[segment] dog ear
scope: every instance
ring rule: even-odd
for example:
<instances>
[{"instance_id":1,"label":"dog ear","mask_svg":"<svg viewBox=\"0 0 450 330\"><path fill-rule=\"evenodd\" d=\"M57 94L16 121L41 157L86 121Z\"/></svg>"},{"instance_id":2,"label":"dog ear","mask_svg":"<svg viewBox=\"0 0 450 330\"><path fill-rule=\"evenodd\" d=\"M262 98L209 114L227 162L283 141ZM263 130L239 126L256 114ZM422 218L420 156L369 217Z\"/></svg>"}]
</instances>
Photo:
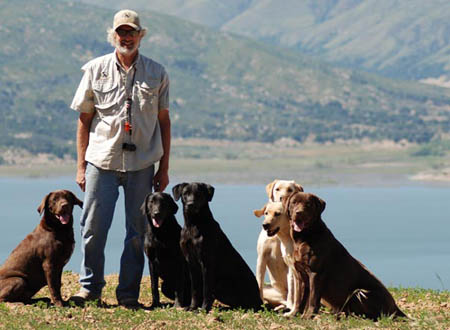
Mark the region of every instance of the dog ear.
<instances>
[{"instance_id":1,"label":"dog ear","mask_svg":"<svg viewBox=\"0 0 450 330\"><path fill-rule=\"evenodd\" d=\"M266 187L266 192L268 196L269 200L273 201L273 189L275 185L279 180L274 180L273 182L269 183Z\"/></svg>"},{"instance_id":2,"label":"dog ear","mask_svg":"<svg viewBox=\"0 0 450 330\"><path fill-rule=\"evenodd\" d=\"M319 211L319 214L322 214L325 209L326 205L326 202L322 199L317 196L313 195L316 206Z\"/></svg>"},{"instance_id":3,"label":"dog ear","mask_svg":"<svg viewBox=\"0 0 450 330\"><path fill-rule=\"evenodd\" d=\"M212 199L214 194L215 188L212 186L208 184L205 184L206 190L207 188L208 196L208 201L209 203Z\"/></svg>"},{"instance_id":4,"label":"dog ear","mask_svg":"<svg viewBox=\"0 0 450 330\"><path fill-rule=\"evenodd\" d=\"M43 199L41 203L38 207L37 210L39 214L42 214L46 208L48 199L50 197L51 193L50 193L46 195Z\"/></svg>"},{"instance_id":5,"label":"dog ear","mask_svg":"<svg viewBox=\"0 0 450 330\"><path fill-rule=\"evenodd\" d=\"M297 191L302 192L304 192L304 190L302 186L300 184L296 183L295 182L295 186L297 190Z\"/></svg>"},{"instance_id":6,"label":"dog ear","mask_svg":"<svg viewBox=\"0 0 450 330\"><path fill-rule=\"evenodd\" d=\"M290 209L289 207L291 198L297 193L292 193L294 194L290 194L287 198L283 198L282 201L282 205L285 212L289 219L290 219L291 215L290 214Z\"/></svg>"},{"instance_id":7,"label":"dog ear","mask_svg":"<svg viewBox=\"0 0 450 330\"><path fill-rule=\"evenodd\" d=\"M167 197L169 204L169 208L172 214L175 215L177 213L178 209L178 205L176 203L170 195L167 195L168 199Z\"/></svg>"},{"instance_id":8,"label":"dog ear","mask_svg":"<svg viewBox=\"0 0 450 330\"><path fill-rule=\"evenodd\" d=\"M75 194L68 190L66 190L67 194L69 194L69 196L71 196L72 201L74 205L77 205L81 207L79 208L83 208L83 202L77 198Z\"/></svg>"},{"instance_id":9,"label":"dog ear","mask_svg":"<svg viewBox=\"0 0 450 330\"><path fill-rule=\"evenodd\" d=\"M152 194L150 192L145 198L143 203L140 208L141 211L143 215L148 216L148 205L147 207L148 201L149 199Z\"/></svg>"},{"instance_id":10,"label":"dog ear","mask_svg":"<svg viewBox=\"0 0 450 330\"><path fill-rule=\"evenodd\" d=\"M255 216L259 218L260 217L263 215L264 215L267 205L266 203L262 208L258 210L254 210L253 212Z\"/></svg>"},{"instance_id":11,"label":"dog ear","mask_svg":"<svg viewBox=\"0 0 450 330\"><path fill-rule=\"evenodd\" d=\"M182 183L175 185L172 189L172 193L174 197L175 201L178 201L181 195L181 193L183 189L188 183Z\"/></svg>"}]
</instances>

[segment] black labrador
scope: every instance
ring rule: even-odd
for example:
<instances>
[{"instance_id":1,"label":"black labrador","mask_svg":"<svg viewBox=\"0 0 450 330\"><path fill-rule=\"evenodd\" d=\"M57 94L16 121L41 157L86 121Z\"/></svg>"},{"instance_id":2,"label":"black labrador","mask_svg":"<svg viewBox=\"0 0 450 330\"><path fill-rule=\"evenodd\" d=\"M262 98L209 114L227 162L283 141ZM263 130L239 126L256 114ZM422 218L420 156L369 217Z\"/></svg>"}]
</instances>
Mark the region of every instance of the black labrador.
<instances>
[{"instance_id":1,"label":"black labrador","mask_svg":"<svg viewBox=\"0 0 450 330\"><path fill-rule=\"evenodd\" d=\"M144 249L149 261L149 267L151 278L152 296L153 296L151 308L153 308L161 306L158 288L159 277L163 280L161 290L165 296L175 301L175 307L188 307L191 299L189 275L184 257L181 252L180 245L180 237L181 227L178 223L175 217L178 207L170 195L165 193L157 192L147 196L141 208L141 209L148 219L144 244Z\"/></svg>"},{"instance_id":2,"label":"black labrador","mask_svg":"<svg viewBox=\"0 0 450 330\"><path fill-rule=\"evenodd\" d=\"M203 183L182 183L173 187L173 193L175 200L182 199L185 224L181 232L181 249L187 261L191 279L191 289L192 299L188 310L194 310L200 307L206 311L210 310L215 299L233 308L238 308L259 310L262 304L256 279L253 273L240 255L235 249L214 218L208 204L213 199L214 189L211 185Z\"/></svg>"},{"instance_id":3,"label":"black labrador","mask_svg":"<svg viewBox=\"0 0 450 330\"><path fill-rule=\"evenodd\" d=\"M63 268L70 259L75 245L72 213L74 205L83 206L82 202L71 192L67 190L59 190L50 193L45 196L38 208L38 213L43 214L39 224L12 252L0 269L0 301L19 302L29 303L34 295L44 286L48 285L52 303L58 306L63 306L63 301L61 295L61 280Z\"/></svg>"}]
</instances>

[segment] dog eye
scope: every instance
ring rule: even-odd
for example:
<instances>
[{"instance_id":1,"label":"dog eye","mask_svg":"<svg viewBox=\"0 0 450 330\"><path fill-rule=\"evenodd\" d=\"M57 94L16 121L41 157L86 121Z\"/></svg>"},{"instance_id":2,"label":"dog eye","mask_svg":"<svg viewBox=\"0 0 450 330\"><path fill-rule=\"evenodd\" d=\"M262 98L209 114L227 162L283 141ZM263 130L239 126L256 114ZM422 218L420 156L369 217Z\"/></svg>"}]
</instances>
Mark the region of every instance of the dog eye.
<instances>
[{"instance_id":1,"label":"dog eye","mask_svg":"<svg viewBox=\"0 0 450 330\"><path fill-rule=\"evenodd\" d=\"M291 192L294 191L290 188L289 187L287 191L289 192Z\"/></svg>"},{"instance_id":2,"label":"dog eye","mask_svg":"<svg viewBox=\"0 0 450 330\"><path fill-rule=\"evenodd\" d=\"M274 189L277 191L278 191L281 189L279 188Z\"/></svg>"},{"instance_id":3,"label":"dog eye","mask_svg":"<svg viewBox=\"0 0 450 330\"><path fill-rule=\"evenodd\" d=\"M274 216L275 214L275 218L276 217L280 216L282 214L279 212L275 212Z\"/></svg>"}]
</instances>

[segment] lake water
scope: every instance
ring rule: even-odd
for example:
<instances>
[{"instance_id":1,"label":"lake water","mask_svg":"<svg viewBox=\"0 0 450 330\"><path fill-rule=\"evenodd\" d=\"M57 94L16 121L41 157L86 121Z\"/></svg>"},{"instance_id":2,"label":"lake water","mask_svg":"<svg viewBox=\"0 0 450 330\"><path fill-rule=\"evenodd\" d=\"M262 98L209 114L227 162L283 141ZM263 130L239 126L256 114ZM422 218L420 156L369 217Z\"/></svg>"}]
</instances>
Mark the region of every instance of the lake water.
<instances>
[{"instance_id":1,"label":"lake water","mask_svg":"<svg viewBox=\"0 0 450 330\"><path fill-rule=\"evenodd\" d=\"M324 187L307 189L326 201L327 205L323 218L336 237L347 249L351 254L363 263L388 286L417 287L450 290L450 187L440 188L417 185L401 187ZM26 178L0 178L0 260L2 264L14 247L36 226L40 219L37 208L43 198L48 192L58 189L70 189L82 200L83 195L71 177L30 179ZM254 271L257 257L256 248L256 241L261 228L261 220L253 216L253 210L261 207L266 202L265 185L222 185L215 185L215 195L210 205L216 219L235 247ZM118 273L124 237L124 212L122 194L116 206L115 216L109 235L106 250L106 273ZM74 211L74 225L76 245L74 253L64 270L71 270L78 273L81 260L80 251L80 233L79 224L80 210L77 206ZM179 223L184 224L181 209L176 213ZM145 271L148 275L148 264ZM167 191L171 192L171 185Z\"/></svg>"}]
</instances>

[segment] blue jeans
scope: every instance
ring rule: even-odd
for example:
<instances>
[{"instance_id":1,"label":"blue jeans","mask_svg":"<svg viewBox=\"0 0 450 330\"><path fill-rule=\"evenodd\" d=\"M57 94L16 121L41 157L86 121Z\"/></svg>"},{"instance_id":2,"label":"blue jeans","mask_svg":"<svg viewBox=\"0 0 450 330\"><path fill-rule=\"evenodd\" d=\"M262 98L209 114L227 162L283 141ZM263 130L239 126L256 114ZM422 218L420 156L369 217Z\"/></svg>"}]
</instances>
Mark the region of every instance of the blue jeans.
<instances>
[{"instance_id":1,"label":"blue jeans","mask_svg":"<svg viewBox=\"0 0 450 330\"><path fill-rule=\"evenodd\" d=\"M115 207L119 194L119 186L123 187L125 200L126 234L120 265L119 284L116 290L116 295L119 302L125 299L138 299L141 279L143 274L144 262L143 246L146 217L141 213L140 208L145 198L152 190L152 181L154 173L154 166L138 171L122 172L99 169L88 162L86 173L86 185L83 209L80 222L82 239L81 244L82 260L80 276L80 283L84 291L100 294L106 283L104 279L104 267L105 259L104 250L109 229L111 225Z\"/></svg>"}]
</instances>

